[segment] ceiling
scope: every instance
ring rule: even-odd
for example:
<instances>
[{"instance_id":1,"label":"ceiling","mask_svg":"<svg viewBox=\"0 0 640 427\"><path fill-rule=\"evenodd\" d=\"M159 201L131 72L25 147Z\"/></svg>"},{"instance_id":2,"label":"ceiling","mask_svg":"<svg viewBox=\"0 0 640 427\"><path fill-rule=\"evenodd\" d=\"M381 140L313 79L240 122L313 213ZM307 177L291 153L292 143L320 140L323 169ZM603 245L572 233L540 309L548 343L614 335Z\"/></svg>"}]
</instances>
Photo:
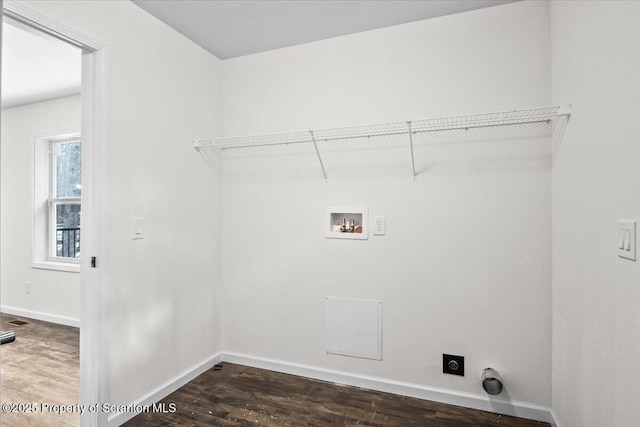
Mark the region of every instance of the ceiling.
<instances>
[{"instance_id":1,"label":"ceiling","mask_svg":"<svg viewBox=\"0 0 640 427\"><path fill-rule=\"evenodd\" d=\"M79 94L81 89L81 53L79 49L40 32L5 21L3 26L2 49L2 109L50 99Z\"/></svg>"},{"instance_id":2,"label":"ceiling","mask_svg":"<svg viewBox=\"0 0 640 427\"><path fill-rule=\"evenodd\" d=\"M136 4L219 58L226 59L385 27L513 2L518 0L308 0L275 1L271 0L226 1L222 0L131 0Z\"/></svg>"},{"instance_id":3,"label":"ceiling","mask_svg":"<svg viewBox=\"0 0 640 427\"><path fill-rule=\"evenodd\" d=\"M131 0L136 4L221 59L226 59L375 29L512 2L517 0L263 0L232 1L216 0ZM81 54L77 48L12 21L5 20L2 44L2 108L6 108L81 93Z\"/></svg>"}]
</instances>

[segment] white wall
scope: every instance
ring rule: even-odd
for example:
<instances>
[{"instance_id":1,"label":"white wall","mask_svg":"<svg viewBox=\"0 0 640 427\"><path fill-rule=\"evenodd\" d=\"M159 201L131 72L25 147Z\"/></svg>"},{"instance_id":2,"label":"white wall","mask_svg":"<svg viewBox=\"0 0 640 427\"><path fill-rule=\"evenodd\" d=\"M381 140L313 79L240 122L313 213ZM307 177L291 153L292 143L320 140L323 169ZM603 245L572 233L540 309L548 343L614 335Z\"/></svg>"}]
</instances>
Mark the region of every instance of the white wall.
<instances>
[{"instance_id":1,"label":"white wall","mask_svg":"<svg viewBox=\"0 0 640 427\"><path fill-rule=\"evenodd\" d=\"M488 364L503 372L509 398L549 406L551 391L551 188L548 140L498 140L417 148L418 180L410 182L406 151L391 148L371 153L328 153L329 183L323 183L313 155L230 159L223 172L224 186L221 200L217 181L187 142L194 137L259 133L400 120L571 102L575 108L553 174L553 409L565 426L633 425L640 415L633 399L640 390L637 334L640 328L638 264L618 259L613 249L617 218L639 218L637 96L640 91L637 55L639 6L636 2L551 2L551 43L547 2L522 2L224 61L220 62L128 2L28 2L30 6L105 43L109 50L109 401L126 404L221 349L481 394L477 373ZM324 354L324 297L330 295L381 299L384 304L384 359L381 363ZM388 235L361 242L324 239L322 229L326 205L360 205L387 217ZM468 376L456 379L439 373L442 351L466 355ZM129 239L131 216L145 216L147 239L135 243ZM219 208L222 212L223 278L220 282Z\"/></svg>"},{"instance_id":2,"label":"white wall","mask_svg":"<svg viewBox=\"0 0 640 427\"><path fill-rule=\"evenodd\" d=\"M32 268L32 179L34 134L68 128L79 128L81 115L80 96L71 96L2 110L2 162L0 166L2 173L1 181L3 186L2 191L0 236L1 248L0 252L1 298L3 307L39 313L79 321L80 311L79 273L73 273ZM31 292L28 296L25 292L25 282L31 282Z\"/></svg>"},{"instance_id":3,"label":"white wall","mask_svg":"<svg viewBox=\"0 0 640 427\"><path fill-rule=\"evenodd\" d=\"M408 141L402 141L402 150L391 148L386 140L379 151L333 151L325 156L330 181L324 184L314 153L274 156L265 150L252 159L242 154L228 159L223 170L223 303L223 348L228 351L480 394L480 371L489 365L499 370L506 380L506 398L547 406L551 403L550 370L551 338L551 189L548 139L500 139L416 148L417 181L411 182ZM223 134L228 136L394 121L550 105L549 11L547 2L519 2L513 4L435 19L224 61L222 78ZM370 298L383 300L384 358L382 362L326 354L324 306L325 296ZM325 206L368 206L371 215L387 216L387 235L359 242L324 239ZM441 374L443 352L466 355L467 376L463 378Z\"/></svg>"},{"instance_id":4,"label":"white wall","mask_svg":"<svg viewBox=\"0 0 640 427\"><path fill-rule=\"evenodd\" d=\"M615 249L617 234L616 222L620 219L640 219L640 131L638 124L640 91L640 3L621 1L553 1L551 5L551 20L553 101L557 103L573 103L574 109L553 173L553 411L565 427L626 426L638 425L640 414L637 398L640 394L640 282L640 263L617 258Z\"/></svg>"},{"instance_id":5,"label":"white wall","mask_svg":"<svg viewBox=\"0 0 640 427\"><path fill-rule=\"evenodd\" d=\"M217 179L189 143L193 138L211 136L217 130L219 60L130 2L120 1L28 1L26 5L107 45L108 105L108 212L107 270L108 376L108 402L112 404L130 403L219 351L220 343L214 291L219 281L219 200ZM145 217L145 240L131 240L132 217Z\"/></svg>"}]
</instances>

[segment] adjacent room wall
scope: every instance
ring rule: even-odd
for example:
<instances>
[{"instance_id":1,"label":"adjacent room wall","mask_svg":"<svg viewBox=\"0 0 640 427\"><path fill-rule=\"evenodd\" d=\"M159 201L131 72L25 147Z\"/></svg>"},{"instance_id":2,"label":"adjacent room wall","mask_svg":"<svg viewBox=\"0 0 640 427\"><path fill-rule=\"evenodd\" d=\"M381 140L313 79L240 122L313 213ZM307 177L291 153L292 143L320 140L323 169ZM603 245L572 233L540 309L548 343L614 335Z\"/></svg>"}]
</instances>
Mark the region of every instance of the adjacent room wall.
<instances>
[{"instance_id":1,"label":"adjacent room wall","mask_svg":"<svg viewBox=\"0 0 640 427\"><path fill-rule=\"evenodd\" d=\"M640 220L640 103L640 3L621 1L552 1L551 7L552 73L552 94L554 103L573 103L573 112L553 172L553 410L563 427L632 426L640 421L640 408L636 397L640 395L640 263L619 258L616 253L618 219Z\"/></svg>"},{"instance_id":2,"label":"adjacent room wall","mask_svg":"<svg viewBox=\"0 0 640 427\"><path fill-rule=\"evenodd\" d=\"M79 273L35 269L31 267L32 259L33 155L34 135L39 133L72 128L80 128L81 111L80 96L76 95L2 110L2 163L0 167L2 174L1 230L0 273L2 307L3 311L22 312L26 315L35 316L41 315L52 316L53 320L74 324L79 323L80 301ZM25 294L25 282L31 282L31 294Z\"/></svg>"},{"instance_id":3,"label":"adjacent room wall","mask_svg":"<svg viewBox=\"0 0 640 427\"><path fill-rule=\"evenodd\" d=\"M108 267L106 284L108 336L108 404L130 404L209 358L220 350L220 332L215 303L215 291L220 278L219 191L217 178L191 145L191 139L217 134L219 60L129 1L29 1L24 4L107 45L108 152L107 247ZM132 240L132 221L133 217L144 217L144 240Z\"/></svg>"},{"instance_id":4,"label":"adjacent room wall","mask_svg":"<svg viewBox=\"0 0 640 427\"><path fill-rule=\"evenodd\" d=\"M417 180L412 182L408 140L385 141L374 151L355 151L321 143L330 180L325 184L313 151L259 150L230 156L222 169L223 181L223 347L226 351L482 395L480 371L490 365L504 375L507 392L498 398L524 401L548 407L551 402L551 195L549 139L510 139L492 134L480 142L459 141L416 147ZM222 78L223 134L232 136L394 121L550 105L549 11L547 2L519 2L513 4L398 26L224 61ZM380 299L383 303L383 362L325 354L325 298L329 296ZM365 206L371 215L387 216L387 236L358 241L324 239L326 206ZM466 356L467 375L461 378L442 374L442 352Z\"/></svg>"}]
</instances>

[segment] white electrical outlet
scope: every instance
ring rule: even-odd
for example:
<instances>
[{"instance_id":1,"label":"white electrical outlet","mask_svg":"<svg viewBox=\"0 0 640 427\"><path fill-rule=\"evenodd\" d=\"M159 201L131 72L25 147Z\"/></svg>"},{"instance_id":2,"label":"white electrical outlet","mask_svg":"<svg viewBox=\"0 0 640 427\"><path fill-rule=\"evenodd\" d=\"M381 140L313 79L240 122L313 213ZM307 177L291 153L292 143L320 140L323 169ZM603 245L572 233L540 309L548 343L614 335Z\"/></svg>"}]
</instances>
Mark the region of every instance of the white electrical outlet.
<instances>
[{"instance_id":1,"label":"white electrical outlet","mask_svg":"<svg viewBox=\"0 0 640 427\"><path fill-rule=\"evenodd\" d=\"M31 282L25 282L25 294L31 294Z\"/></svg>"},{"instance_id":2,"label":"white electrical outlet","mask_svg":"<svg viewBox=\"0 0 640 427\"><path fill-rule=\"evenodd\" d=\"M374 219L373 235L379 235L381 236L386 235L386 217L384 216L375 216Z\"/></svg>"}]
</instances>

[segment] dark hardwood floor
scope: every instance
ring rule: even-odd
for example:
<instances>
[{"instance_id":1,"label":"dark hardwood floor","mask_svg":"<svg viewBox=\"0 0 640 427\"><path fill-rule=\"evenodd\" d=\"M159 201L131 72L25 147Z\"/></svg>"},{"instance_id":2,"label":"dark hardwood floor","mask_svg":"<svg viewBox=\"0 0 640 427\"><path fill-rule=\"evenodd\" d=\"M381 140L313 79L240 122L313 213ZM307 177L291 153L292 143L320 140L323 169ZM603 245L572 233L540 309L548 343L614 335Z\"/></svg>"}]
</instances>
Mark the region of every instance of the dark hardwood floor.
<instances>
[{"instance_id":1,"label":"dark hardwood floor","mask_svg":"<svg viewBox=\"0 0 640 427\"><path fill-rule=\"evenodd\" d=\"M237 365L224 363L221 369L211 369L161 401L168 411L172 402L176 405L175 413L142 413L124 425L129 427L190 426L399 426L470 427L506 426L515 427L541 427L549 424L395 395L372 391Z\"/></svg>"},{"instance_id":2,"label":"dark hardwood floor","mask_svg":"<svg viewBox=\"0 0 640 427\"><path fill-rule=\"evenodd\" d=\"M492 426L527 427L543 427L549 424L384 393L366 390L226 363L219 369L211 369L164 399L165 409L170 410L170 402L176 405L176 413L142 413L124 425L131 427L192 426L380 426L486 427ZM15 342L1 346L1 403L27 403L72 404L78 402L79 372L78 329L49 323L1 314L1 330L14 330L18 334ZM21 427L36 426L67 427L79 425L79 415L73 414L40 413L1 413L1 427ZM29 322L21 326L12 325L7 322L15 319Z\"/></svg>"},{"instance_id":3,"label":"dark hardwood floor","mask_svg":"<svg viewBox=\"0 0 640 427\"><path fill-rule=\"evenodd\" d=\"M2 403L21 403L57 405L73 404L79 402L79 328L70 327L6 314L0 314L0 330L12 330L16 332L16 341L0 346L0 394ZM68 427L79 425L79 415L74 413L62 414L39 411L35 413L3 412L0 417L2 427L27 427L31 426ZM14 320L27 322L22 325L9 324Z\"/></svg>"}]
</instances>

